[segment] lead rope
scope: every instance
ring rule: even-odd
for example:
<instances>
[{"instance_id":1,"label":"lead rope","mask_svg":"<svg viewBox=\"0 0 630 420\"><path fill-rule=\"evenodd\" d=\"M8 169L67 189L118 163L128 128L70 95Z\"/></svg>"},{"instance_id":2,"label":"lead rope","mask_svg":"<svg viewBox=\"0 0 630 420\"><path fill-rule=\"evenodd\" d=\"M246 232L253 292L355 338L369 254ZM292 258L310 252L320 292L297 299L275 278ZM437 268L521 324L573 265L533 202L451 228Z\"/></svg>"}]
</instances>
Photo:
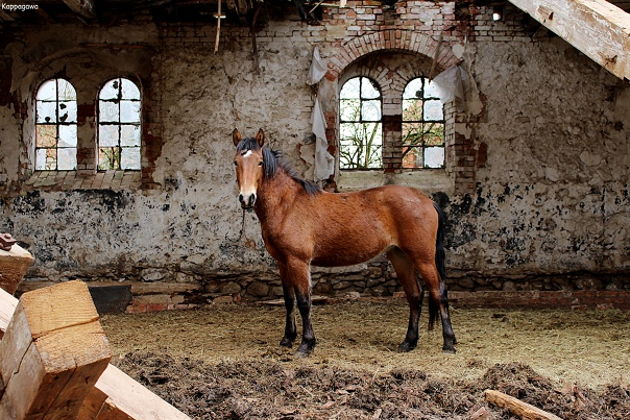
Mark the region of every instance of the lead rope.
<instances>
[{"instance_id":1,"label":"lead rope","mask_svg":"<svg viewBox=\"0 0 630 420\"><path fill-rule=\"evenodd\" d=\"M242 209L242 222L240 231L239 236L235 242L240 242L243 236L245 227L244 228L245 222L245 217L246 217L245 213L246 213L245 209Z\"/></svg>"}]
</instances>

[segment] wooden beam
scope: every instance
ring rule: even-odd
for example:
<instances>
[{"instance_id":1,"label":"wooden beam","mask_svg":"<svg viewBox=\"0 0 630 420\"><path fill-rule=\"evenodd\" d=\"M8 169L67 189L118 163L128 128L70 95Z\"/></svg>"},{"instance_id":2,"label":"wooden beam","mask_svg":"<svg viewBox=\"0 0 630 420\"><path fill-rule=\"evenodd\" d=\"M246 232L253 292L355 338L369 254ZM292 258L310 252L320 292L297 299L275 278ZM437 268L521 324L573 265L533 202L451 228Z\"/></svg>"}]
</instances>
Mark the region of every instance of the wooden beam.
<instances>
[{"instance_id":1,"label":"wooden beam","mask_svg":"<svg viewBox=\"0 0 630 420\"><path fill-rule=\"evenodd\" d=\"M190 418L135 381L130 377L112 365L108 365L94 386L89 391L80 410L77 418L85 420L190 420ZM4 332L18 304L18 300L0 288L0 331Z\"/></svg>"},{"instance_id":2,"label":"wooden beam","mask_svg":"<svg viewBox=\"0 0 630 420\"><path fill-rule=\"evenodd\" d=\"M88 19L94 18L96 16L95 11L94 4L93 0L62 0L72 11L85 18Z\"/></svg>"},{"instance_id":3,"label":"wooden beam","mask_svg":"<svg viewBox=\"0 0 630 420\"><path fill-rule=\"evenodd\" d=\"M2 396L0 400L0 418L19 420L39 418L55 419L76 418L85 398L107 366L111 357L108 342L100 325L98 316L86 284L77 280L23 294L0 344L0 370L3 386Z\"/></svg>"},{"instance_id":4,"label":"wooden beam","mask_svg":"<svg viewBox=\"0 0 630 420\"><path fill-rule=\"evenodd\" d=\"M607 1L603 0L509 0L514 4L596 62L621 79L630 79L630 15Z\"/></svg>"},{"instance_id":5,"label":"wooden beam","mask_svg":"<svg viewBox=\"0 0 630 420\"><path fill-rule=\"evenodd\" d=\"M561 418L511 396L495 390L485 390L485 398L488 402L505 409L525 420L562 420Z\"/></svg>"},{"instance_id":6,"label":"wooden beam","mask_svg":"<svg viewBox=\"0 0 630 420\"><path fill-rule=\"evenodd\" d=\"M8 252L0 249L0 287L11 294L15 293L25 274L28 269L33 263L34 259L30 253L15 243Z\"/></svg>"}]
</instances>

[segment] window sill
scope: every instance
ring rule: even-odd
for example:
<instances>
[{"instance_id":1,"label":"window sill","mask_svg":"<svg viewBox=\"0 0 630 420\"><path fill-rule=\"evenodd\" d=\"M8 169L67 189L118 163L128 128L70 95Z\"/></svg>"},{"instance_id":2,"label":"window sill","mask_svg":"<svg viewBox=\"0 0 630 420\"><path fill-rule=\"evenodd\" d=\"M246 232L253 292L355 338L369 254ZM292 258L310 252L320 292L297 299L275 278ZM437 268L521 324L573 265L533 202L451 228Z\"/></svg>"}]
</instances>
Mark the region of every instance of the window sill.
<instances>
[{"instance_id":1,"label":"window sill","mask_svg":"<svg viewBox=\"0 0 630 420\"><path fill-rule=\"evenodd\" d=\"M417 170L406 170L400 173L384 173L383 171L365 170L340 171L337 184L339 191L346 192L376 187L389 184L402 185L417 188L426 193L443 192L450 194L454 188L454 183L451 177L447 174L445 169L421 169Z\"/></svg>"},{"instance_id":2,"label":"window sill","mask_svg":"<svg viewBox=\"0 0 630 420\"><path fill-rule=\"evenodd\" d=\"M99 172L89 175L80 175L75 171L37 171L26 181L23 187L24 190L64 191L75 190L132 190L139 189L141 185L141 171L119 171L109 171Z\"/></svg>"}]
</instances>

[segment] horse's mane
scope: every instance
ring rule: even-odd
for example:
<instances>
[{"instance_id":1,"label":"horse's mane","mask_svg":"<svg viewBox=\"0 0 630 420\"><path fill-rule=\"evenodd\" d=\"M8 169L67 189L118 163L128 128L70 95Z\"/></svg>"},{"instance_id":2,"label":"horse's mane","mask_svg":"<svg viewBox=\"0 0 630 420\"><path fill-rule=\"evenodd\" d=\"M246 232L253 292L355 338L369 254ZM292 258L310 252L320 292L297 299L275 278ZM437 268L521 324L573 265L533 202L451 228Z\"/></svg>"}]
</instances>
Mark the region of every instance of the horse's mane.
<instances>
[{"instance_id":1,"label":"horse's mane","mask_svg":"<svg viewBox=\"0 0 630 420\"><path fill-rule=\"evenodd\" d=\"M299 176L297 172L282 156L282 151L272 150L266 147L262 147L264 178L271 178L275 175L279 168L283 170L291 178L302 186L305 192L310 195L314 195L321 192L321 188L312 182L304 179ZM248 137L241 140L237 146L237 151L241 152L262 150L255 138Z\"/></svg>"}]
</instances>

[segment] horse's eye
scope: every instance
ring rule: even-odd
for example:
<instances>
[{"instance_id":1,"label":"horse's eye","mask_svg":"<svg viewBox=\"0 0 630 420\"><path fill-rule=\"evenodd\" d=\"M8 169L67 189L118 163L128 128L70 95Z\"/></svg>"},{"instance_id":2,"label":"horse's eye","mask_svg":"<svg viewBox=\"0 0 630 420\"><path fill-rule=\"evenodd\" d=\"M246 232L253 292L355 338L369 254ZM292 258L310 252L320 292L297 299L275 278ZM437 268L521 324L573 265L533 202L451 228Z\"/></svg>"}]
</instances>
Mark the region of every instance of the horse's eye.
<instances>
[{"instance_id":1,"label":"horse's eye","mask_svg":"<svg viewBox=\"0 0 630 420\"><path fill-rule=\"evenodd\" d=\"M263 166L263 161L260 161L258 165L259 166Z\"/></svg>"}]
</instances>

